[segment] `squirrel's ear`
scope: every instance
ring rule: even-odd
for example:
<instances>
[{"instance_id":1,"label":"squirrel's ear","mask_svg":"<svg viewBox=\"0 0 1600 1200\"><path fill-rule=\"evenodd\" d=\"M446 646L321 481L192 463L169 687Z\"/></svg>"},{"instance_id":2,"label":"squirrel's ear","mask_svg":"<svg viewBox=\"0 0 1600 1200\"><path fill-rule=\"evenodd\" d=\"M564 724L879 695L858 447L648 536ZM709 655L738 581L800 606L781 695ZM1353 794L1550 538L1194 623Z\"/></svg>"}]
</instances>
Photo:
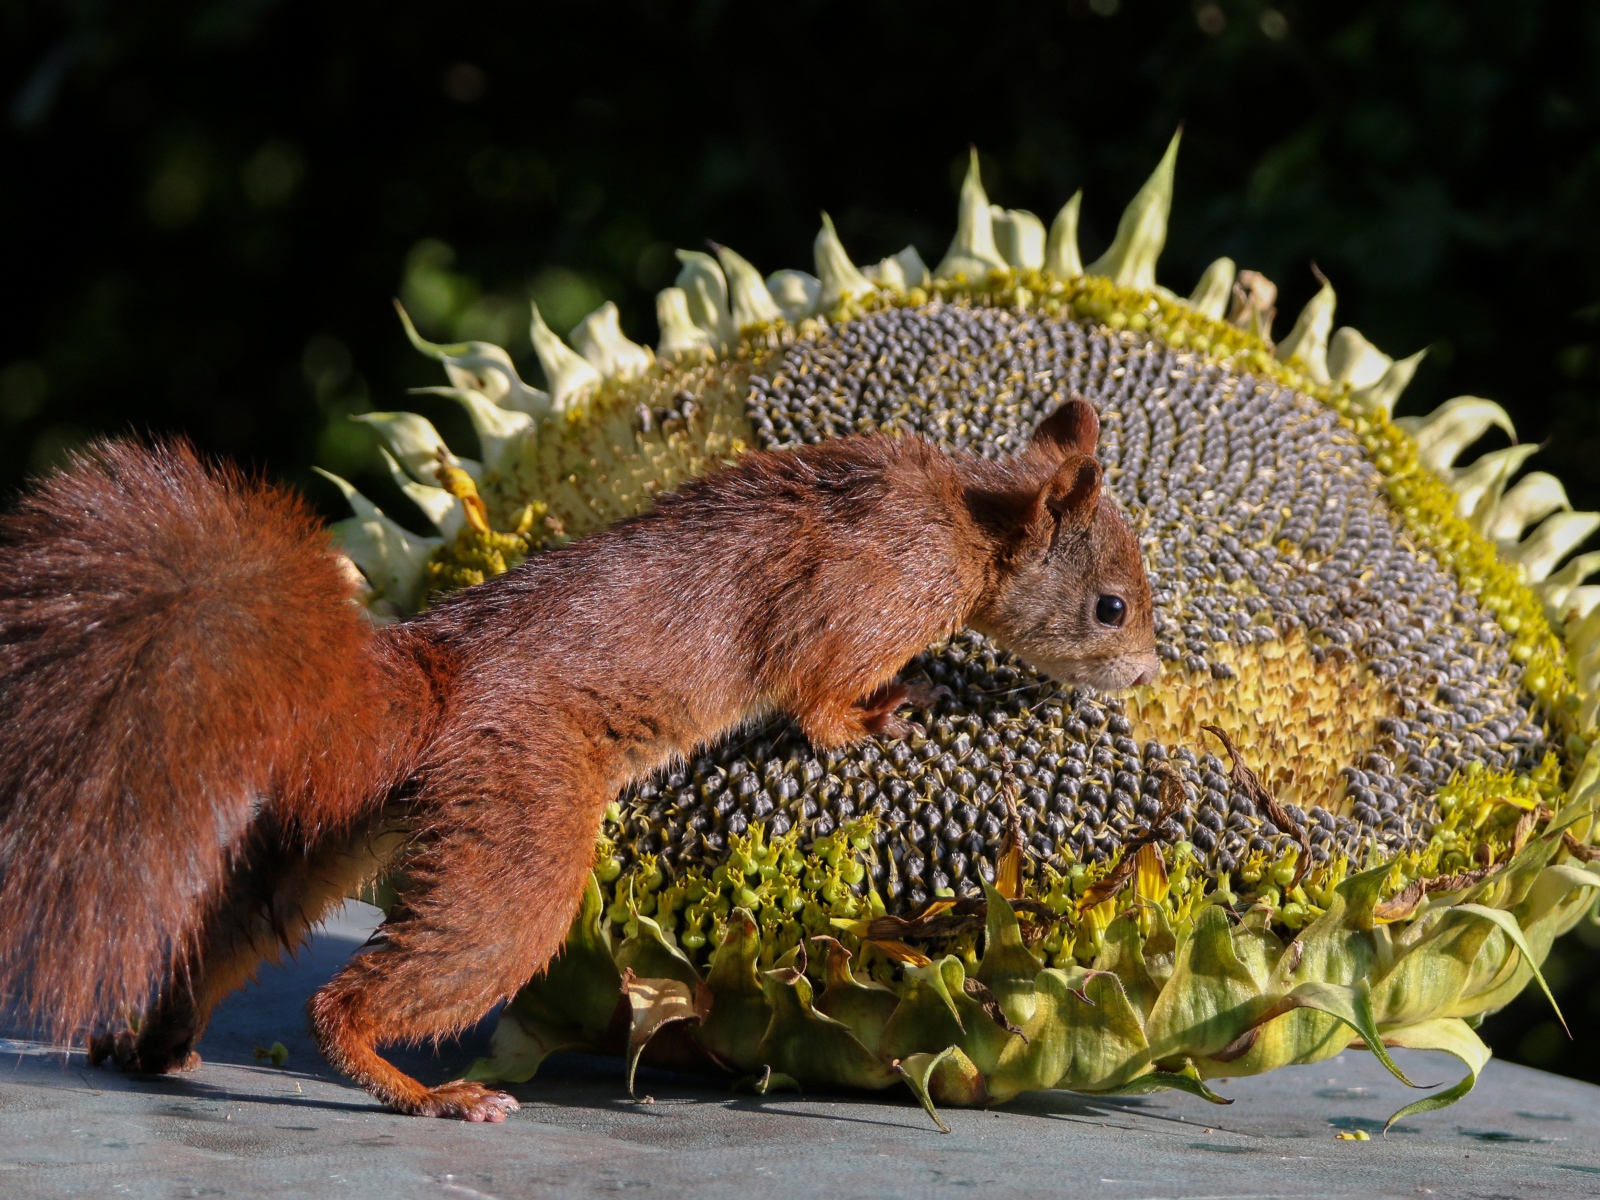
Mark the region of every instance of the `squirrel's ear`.
<instances>
[{"instance_id":1,"label":"squirrel's ear","mask_svg":"<svg viewBox=\"0 0 1600 1200\"><path fill-rule=\"evenodd\" d=\"M1040 500L1057 517L1062 528L1075 531L1086 529L1093 523L1098 504L1103 477L1102 469L1097 459L1085 454L1069 454L1044 488Z\"/></svg>"},{"instance_id":2,"label":"squirrel's ear","mask_svg":"<svg viewBox=\"0 0 1600 1200\"><path fill-rule=\"evenodd\" d=\"M1098 415L1092 405L1081 397L1074 396L1065 402L1039 424L1031 437L1034 444L1054 448L1062 455L1095 455L1099 431Z\"/></svg>"}]
</instances>

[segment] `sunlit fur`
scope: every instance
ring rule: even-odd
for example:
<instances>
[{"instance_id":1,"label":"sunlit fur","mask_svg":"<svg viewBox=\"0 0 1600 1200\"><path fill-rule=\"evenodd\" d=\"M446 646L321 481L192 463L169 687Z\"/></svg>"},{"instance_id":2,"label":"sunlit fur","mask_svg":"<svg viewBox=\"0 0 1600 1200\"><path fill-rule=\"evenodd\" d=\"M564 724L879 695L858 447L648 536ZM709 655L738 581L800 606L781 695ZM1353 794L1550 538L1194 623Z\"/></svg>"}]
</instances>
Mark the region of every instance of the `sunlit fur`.
<instances>
[{"instance_id":1,"label":"sunlit fur","mask_svg":"<svg viewBox=\"0 0 1600 1200\"><path fill-rule=\"evenodd\" d=\"M144 1008L173 965L183 963L264 811L304 845L346 828L400 774L384 766L405 744L379 738L371 718L416 690L397 688L368 622L351 602L349 581L311 512L290 494L202 464L188 448L108 443L93 449L24 498L0 526L0 953L0 995L31 1011L51 1034L70 1037L98 1019Z\"/></svg>"}]
</instances>

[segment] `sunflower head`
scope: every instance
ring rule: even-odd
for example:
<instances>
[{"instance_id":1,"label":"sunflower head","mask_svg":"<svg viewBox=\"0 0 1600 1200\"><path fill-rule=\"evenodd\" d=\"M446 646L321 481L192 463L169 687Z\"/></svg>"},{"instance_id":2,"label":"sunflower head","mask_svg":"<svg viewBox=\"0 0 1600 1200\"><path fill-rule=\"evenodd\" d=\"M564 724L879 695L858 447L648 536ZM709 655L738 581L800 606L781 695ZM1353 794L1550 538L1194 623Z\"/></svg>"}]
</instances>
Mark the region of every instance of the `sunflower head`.
<instances>
[{"instance_id":1,"label":"sunflower head","mask_svg":"<svg viewBox=\"0 0 1600 1200\"><path fill-rule=\"evenodd\" d=\"M948 690L905 739L818 752L782 720L751 727L623 793L607 815L591 886L565 954L507 1010L481 1077L527 1078L551 1048L582 1044L780 1080L910 1087L927 1103L985 1103L1044 1086L1113 1093L1174 1086L1214 1099L1203 1080L1327 1057L1355 1041L1391 1063L1386 1045L1444 1048L1470 1067L1462 1083L1396 1114L1435 1108L1466 1093L1488 1053L1468 1024L1513 998L1592 898L1590 834L1600 761L1590 750L1600 698L1600 590L1583 584L1600 555L1569 557L1600 521L1571 510L1558 481L1522 470L1532 448L1517 444L1458 467L1462 452L1508 417L1492 401L1461 396L1422 418L1391 415L1422 355L1393 360L1351 328L1336 329L1328 282L1276 343L1273 285L1221 258L1183 299L1155 280L1175 178L1176 137L1098 260L1081 265L1075 195L1051 221L989 204L973 160L950 248L931 272L915 248L858 269L824 216L814 271L762 275L732 250L682 254L678 281L659 296L656 350L627 341L607 305L561 341L534 315L533 338L547 388L532 388L497 347L412 342L439 361L479 434L479 458L459 458L414 414L372 415L396 479L439 527L434 539L407 534L357 494L340 534L373 586L375 612L390 616L646 506L658 492L756 446L777 449L872 429L992 456L1016 453L1081 395L1095 411L1097 484L1133 521L1147 577L1159 679L1142 664L1088 682L1135 686L1123 696L1096 691L1042 652L1003 653L977 624L917 657L906 673Z\"/></svg>"}]
</instances>

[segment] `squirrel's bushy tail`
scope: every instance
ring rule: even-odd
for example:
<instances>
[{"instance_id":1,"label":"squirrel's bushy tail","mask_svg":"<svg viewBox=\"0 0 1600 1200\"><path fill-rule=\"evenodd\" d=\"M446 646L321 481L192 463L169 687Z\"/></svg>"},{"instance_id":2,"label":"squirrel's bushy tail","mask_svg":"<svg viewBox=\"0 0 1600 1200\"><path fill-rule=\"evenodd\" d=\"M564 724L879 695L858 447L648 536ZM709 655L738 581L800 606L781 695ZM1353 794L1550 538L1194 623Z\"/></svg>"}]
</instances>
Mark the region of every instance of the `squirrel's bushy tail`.
<instances>
[{"instance_id":1,"label":"squirrel's bushy tail","mask_svg":"<svg viewBox=\"0 0 1600 1200\"><path fill-rule=\"evenodd\" d=\"M264 809L308 835L351 811L371 774L369 713L376 701L371 629L352 601L352 577L307 508L290 493L201 461L187 444L100 443L42 482L0 521L0 1005L55 1036L73 1036L114 1015L142 1010L176 959L188 951L256 815Z\"/></svg>"}]
</instances>

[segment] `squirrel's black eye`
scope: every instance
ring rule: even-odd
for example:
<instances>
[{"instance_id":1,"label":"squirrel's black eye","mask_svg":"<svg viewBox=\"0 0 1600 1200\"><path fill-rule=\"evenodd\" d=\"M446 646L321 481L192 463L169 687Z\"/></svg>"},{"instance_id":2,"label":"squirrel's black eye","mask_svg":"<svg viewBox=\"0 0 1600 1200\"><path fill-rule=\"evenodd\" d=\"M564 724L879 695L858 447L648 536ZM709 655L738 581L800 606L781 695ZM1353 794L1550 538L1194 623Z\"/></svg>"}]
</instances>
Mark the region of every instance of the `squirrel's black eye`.
<instances>
[{"instance_id":1,"label":"squirrel's black eye","mask_svg":"<svg viewBox=\"0 0 1600 1200\"><path fill-rule=\"evenodd\" d=\"M1121 625L1126 615L1126 605L1123 599L1114 595L1101 595L1098 600L1095 615L1100 624L1110 627L1116 627Z\"/></svg>"}]
</instances>

